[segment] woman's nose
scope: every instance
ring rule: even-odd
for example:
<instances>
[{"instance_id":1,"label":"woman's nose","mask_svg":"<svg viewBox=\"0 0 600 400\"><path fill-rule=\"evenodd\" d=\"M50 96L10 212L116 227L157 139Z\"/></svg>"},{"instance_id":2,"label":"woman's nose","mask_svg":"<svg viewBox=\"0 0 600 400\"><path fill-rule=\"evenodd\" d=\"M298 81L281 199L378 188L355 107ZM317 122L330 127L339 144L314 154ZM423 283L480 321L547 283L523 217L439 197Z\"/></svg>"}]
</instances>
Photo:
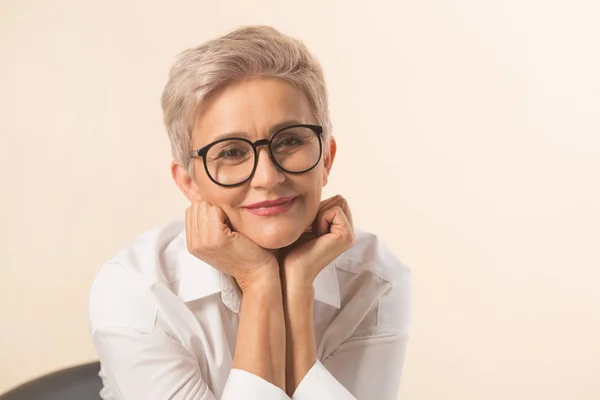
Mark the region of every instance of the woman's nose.
<instances>
[{"instance_id":1,"label":"woman's nose","mask_svg":"<svg viewBox=\"0 0 600 400\"><path fill-rule=\"evenodd\" d=\"M265 188L271 188L281 183L285 180L285 175L273 162L266 147L262 147L257 150L257 158L258 156L257 166L254 175L251 180L251 186L256 188L260 187Z\"/></svg>"}]
</instances>

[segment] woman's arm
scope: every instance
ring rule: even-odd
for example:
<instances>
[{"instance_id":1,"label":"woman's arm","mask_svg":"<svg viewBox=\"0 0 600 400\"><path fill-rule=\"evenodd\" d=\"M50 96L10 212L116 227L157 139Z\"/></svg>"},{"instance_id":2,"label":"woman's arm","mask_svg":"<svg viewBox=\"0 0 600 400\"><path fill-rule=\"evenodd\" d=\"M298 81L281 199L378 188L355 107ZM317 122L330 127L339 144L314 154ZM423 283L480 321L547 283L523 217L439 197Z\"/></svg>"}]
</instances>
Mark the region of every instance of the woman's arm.
<instances>
[{"instance_id":1,"label":"woman's arm","mask_svg":"<svg viewBox=\"0 0 600 400\"><path fill-rule=\"evenodd\" d=\"M283 381L274 370L273 364L277 363L264 349L271 346L283 346L279 338L285 337L267 324L249 322L254 317L264 322L275 307L270 307L268 299L250 292L243 300L241 313L242 325L239 331L238 344L234 358L234 367L224 376L214 376L209 380L203 374L199 354L195 354L171 332L166 332L157 318L159 311L165 304L156 304L163 299L170 302L172 296L163 297L170 292L166 287L160 285L145 288L131 278L136 277L118 264L104 266L92 287L90 298L90 314L93 338L102 367L106 388L102 393L106 400L164 399L185 400L237 400L242 398L252 400L290 400L282 388L274 385L272 381ZM200 338L209 353L220 353L223 338L210 336L216 332L206 331L206 338ZM168 326L175 322L186 323L176 316L163 323ZM220 297L205 298L199 301L221 301ZM215 387L210 384L217 384L226 380L223 387ZM283 363L283 353L281 349L279 365ZM271 326L281 324L274 319Z\"/></svg>"},{"instance_id":2,"label":"woman's arm","mask_svg":"<svg viewBox=\"0 0 600 400\"><path fill-rule=\"evenodd\" d=\"M283 296L287 347L286 356L286 386L288 395L291 396L299 385L302 380L315 363L316 359L316 345L314 333L314 319L313 315L314 301L314 290L312 282L306 282L302 284L287 281L284 274L282 274Z\"/></svg>"},{"instance_id":3,"label":"woman's arm","mask_svg":"<svg viewBox=\"0 0 600 400\"><path fill-rule=\"evenodd\" d=\"M397 400L402 375L408 337L404 332L382 332L377 334L361 337L353 337L338 347L333 354L323 360L322 373L329 373L357 399L362 400L376 399L381 400ZM313 397L312 393L320 391L318 387L306 385L298 390L296 399L309 399Z\"/></svg>"},{"instance_id":4,"label":"woman's arm","mask_svg":"<svg viewBox=\"0 0 600 400\"><path fill-rule=\"evenodd\" d=\"M233 368L244 370L260 377L285 391L286 387L285 376L285 351L286 347L285 326L283 309L282 290L279 275L275 272L254 283L243 291L242 301L236 346L233 362Z\"/></svg>"},{"instance_id":5,"label":"woman's arm","mask_svg":"<svg viewBox=\"0 0 600 400\"><path fill-rule=\"evenodd\" d=\"M278 262L271 252L261 248L244 236L232 230L228 223L228 219L223 210L205 201L199 201L192 204L186 211L186 237L188 250L193 255L234 278L243 294L238 335L232 368L246 371L262 378L285 391L285 331L282 295Z\"/></svg>"},{"instance_id":6,"label":"woman's arm","mask_svg":"<svg viewBox=\"0 0 600 400\"><path fill-rule=\"evenodd\" d=\"M206 202L198 201L186 209L186 236L188 252L235 279L243 293L235 352L231 369L221 399L290 400L285 393L285 328L279 266L274 256L228 226L227 217L222 210ZM201 375L195 354L191 354L178 340L164 333L156 323L158 304L153 304L142 294L138 294L139 302L132 301L138 284L126 285L119 301L115 297L119 295L114 284L125 281L118 276L109 276L92 291L91 302L94 339L107 378L119 399L153 399L212 400L216 398ZM147 315L141 316L139 311L144 311Z\"/></svg>"},{"instance_id":7,"label":"woman's arm","mask_svg":"<svg viewBox=\"0 0 600 400\"><path fill-rule=\"evenodd\" d=\"M202 375L195 357L179 342L156 326L151 333L145 333L132 328L112 327L103 327L94 332L94 342L102 367L106 387L102 392L106 400L168 399L179 400L237 400L241 399L254 400L289 400L288 396L278 387L245 369L232 369L228 377L221 395L213 393L208 383Z\"/></svg>"},{"instance_id":8,"label":"woman's arm","mask_svg":"<svg viewBox=\"0 0 600 400\"><path fill-rule=\"evenodd\" d=\"M294 245L280 254L281 272L286 330L286 370L286 391L291 397L316 364L316 348L313 317L314 297L313 281L321 270L346 250L353 246L355 240L350 210L345 200L339 195L322 202L312 230L308 232ZM354 398L347 390L333 379L328 386L323 388L322 399L348 400Z\"/></svg>"},{"instance_id":9,"label":"woman's arm","mask_svg":"<svg viewBox=\"0 0 600 400\"><path fill-rule=\"evenodd\" d=\"M317 359L313 317L314 297L313 280L321 269L354 243L351 214L347 204L343 198L337 196L322 203L316 223L315 238L296 244L283 258L282 279L287 341L287 393L295 400L301 400L317 398L325 400L396 400L408 335L410 312L410 277L391 255L380 248L368 250L369 255L361 258L361 262L382 263L393 272L390 282L375 276L378 284L368 286L377 290L360 291L356 285L353 293L347 292L348 301L341 312L351 315L338 316L337 326L327 331L322 339L327 344L322 359ZM374 325L365 326L342 338L350 327L343 324L347 321L364 320L374 321ZM368 280L368 271L362 280ZM356 251L368 251L363 248Z\"/></svg>"},{"instance_id":10,"label":"woman's arm","mask_svg":"<svg viewBox=\"0 0 600 400\"><path fill-rule=\"evenodd\" d=\"M326 350L324 357L320 362L316 357L314 331L311 318L305 317L309 312L306 306L313 303L311 291L294 289L286 293L285 315L288 330L291 325L294 329L287 339L288 357L288 394L295 400L301 400L317 398L325 400L396 400L404 363L407 340L410 309L410 293L411 289L410 276L406 275L391 284L392 290L378 297L374 307L366 309L362 306L366 303L371 304L373 293L355 293L352 299L356 304L347 304L343 312L357 314L356 318L366 318L377 323L366 328L359 329L334 347ZM337 342L337 336L325 338L329 346ZM339 329L339 325L331 333Z\"/></svg>"}]
</instances>

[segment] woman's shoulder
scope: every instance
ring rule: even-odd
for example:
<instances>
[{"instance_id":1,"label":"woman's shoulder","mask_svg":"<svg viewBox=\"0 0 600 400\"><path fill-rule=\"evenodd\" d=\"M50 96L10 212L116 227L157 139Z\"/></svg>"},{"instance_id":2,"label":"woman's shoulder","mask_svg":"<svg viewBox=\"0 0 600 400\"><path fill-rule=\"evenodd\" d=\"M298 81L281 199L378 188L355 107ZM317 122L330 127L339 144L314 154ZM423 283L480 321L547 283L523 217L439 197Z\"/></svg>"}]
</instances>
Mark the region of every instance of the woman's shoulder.
<instances>
[{"instance_id":1,"label":"woman's shoulder","mask_svg":"<svg viewBox=\"0 0 600 400\"><path fill-rule=\"evenodd\" d=\"M356 316L362 320L357 326L355 334L373 334L373 332L396 332L408 337L410 328L412 288L411 271L382 239L373 233L355 229L355 245L335 260L340 291L346 294L342 297L341 308L352 307L354 313L361 309L366 313ZM361 308L360 304L369 305L369 309Z\"/></svg>"},{"instance_id":2,"label":"woman's shoulder","mask_svg":"<svg viewBox=\"0 0 600 400\"><path fill-rule=\"evenodd\" d=\"M180 237L184 229L183 221L174 221L165 225L145 232L120 250L117 254L102 265L95 277L90 288L89 304L90 320L92 327L92 332L99 328L106 326L118 326L132 328L144 332L151 331L154 324L157 306L146 293L149 288L159 281L167 284L176 277L170 275L176 270L168 267L177 265L180 247L185 245L185 238Z\"/></svg>"},{"instance_id":3,"label":"woman's shoulder","mask_svg":"<svg viewBox=\"0 0 600 400\"><path fill-rule=\"evenodd\" d=\"M410 279L411 271L409 267L403 263L387 244L376 234L370 232L355 228L355 245L336 259L335 262L337 268L352 274L360 274L365 272L369 272L384 280L395 283Z\"/></svg>"},{"instance_id":4,"label":"woman's shoulder","mask_svg":"<svg viewBox=\"0 0 600 400\"><path fill-rule=\"evenodd\" d=\"M96 277L95 281L111 280L111 277L133 281L141 288L147 287L157 282L165 279L165 272L175 263L182 246L185 248L185 229L183 221L176 220L144 232L128 244L123 247L101 267Z\"/></svg>"}]
</instances>

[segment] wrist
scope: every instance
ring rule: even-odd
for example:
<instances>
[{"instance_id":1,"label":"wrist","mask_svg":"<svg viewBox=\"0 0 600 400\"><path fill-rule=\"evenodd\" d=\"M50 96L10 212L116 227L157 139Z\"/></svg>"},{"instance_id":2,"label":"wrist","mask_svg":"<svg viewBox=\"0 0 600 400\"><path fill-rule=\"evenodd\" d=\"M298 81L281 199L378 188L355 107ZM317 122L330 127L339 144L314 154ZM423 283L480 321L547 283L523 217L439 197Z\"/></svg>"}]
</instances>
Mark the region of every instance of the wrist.
<instances>
[{"instance_id":1,"label":"wrist","mask_svg":"<svg viewBox=\"0 0 600 400\"><path fill-rule=\"evenodd\" d=\"M281 329L285 329L284 312L284 301L280 282L265 279L253 281L242 290L242 312L254 309L254 311L265 315L270 315L269 320L276 315L280 315L282 324Z\"/></svg>"},{"instance_id":2,"label":"wrist","mask_svg":"<svg viewBox=\"0 0 600 400\"><path fill-rule=\"evenodd\" d=\"M282 287L285 297L289 299L313 299L315 294L313 283L309 281L305 280L285 280Z\"/></svg>"},{"instance_id":3,"label":"wrist","mask_svg":"<svg viewBox=\"0 0 600 400\"><path fill-rule=\"evenodd\" d=\"M279 273L278 265L275 262L275 265L266 265L260 268L258 268L250 274L236 279L237 282L243 294L254 294L281 293L281 279Z\"/></svg>"},{"instance_id":4,"label":"wrist","mask_svg":"<svg viewBox=\"0 0 600 400\"><path fill-rule=\"evenodd\" d=\"M314 278L308 271L304 270L300 270L285 268L281 268L280 274L281 276L281 283L283 287L284 291L288 291L293 292L299 294L306 292L314 292L313 286Z\"/></svg>"},{"instance_id":5,"label":"wrist","mask_svg":"<svg viewBox=\"0 0 600 400\"><path fill-rule=\"evenodd\" d=\"M308 283L305 281L288 281L282 288L284 309L287 317L286 323L291 324L295 324L299 323L298 316L301 319L308 318L312 319L313 315L314 300L315 292L312 283Z\"/></svg>"}]
</instances>

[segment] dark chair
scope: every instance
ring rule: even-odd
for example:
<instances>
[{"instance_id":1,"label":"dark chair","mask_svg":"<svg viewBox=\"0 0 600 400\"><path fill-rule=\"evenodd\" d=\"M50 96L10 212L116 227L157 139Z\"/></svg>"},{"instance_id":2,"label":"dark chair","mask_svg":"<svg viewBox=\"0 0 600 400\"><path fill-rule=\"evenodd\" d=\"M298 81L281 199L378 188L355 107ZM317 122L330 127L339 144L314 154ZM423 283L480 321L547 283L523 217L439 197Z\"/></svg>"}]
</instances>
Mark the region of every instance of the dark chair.
<instances>
[{"instance_id":1,"label":"dark chair","mask_svg":"<svg viewBox=\"0 0 600 400\"><path fill-rule=\"evenodd\" d=\"M100 368L99 362L95 362L65 369L40 377L25 383L0 396L0 400L100 400L99 392L102 387L102 383L101 379L98 375Z\"/></svg>"}]
</instances>

